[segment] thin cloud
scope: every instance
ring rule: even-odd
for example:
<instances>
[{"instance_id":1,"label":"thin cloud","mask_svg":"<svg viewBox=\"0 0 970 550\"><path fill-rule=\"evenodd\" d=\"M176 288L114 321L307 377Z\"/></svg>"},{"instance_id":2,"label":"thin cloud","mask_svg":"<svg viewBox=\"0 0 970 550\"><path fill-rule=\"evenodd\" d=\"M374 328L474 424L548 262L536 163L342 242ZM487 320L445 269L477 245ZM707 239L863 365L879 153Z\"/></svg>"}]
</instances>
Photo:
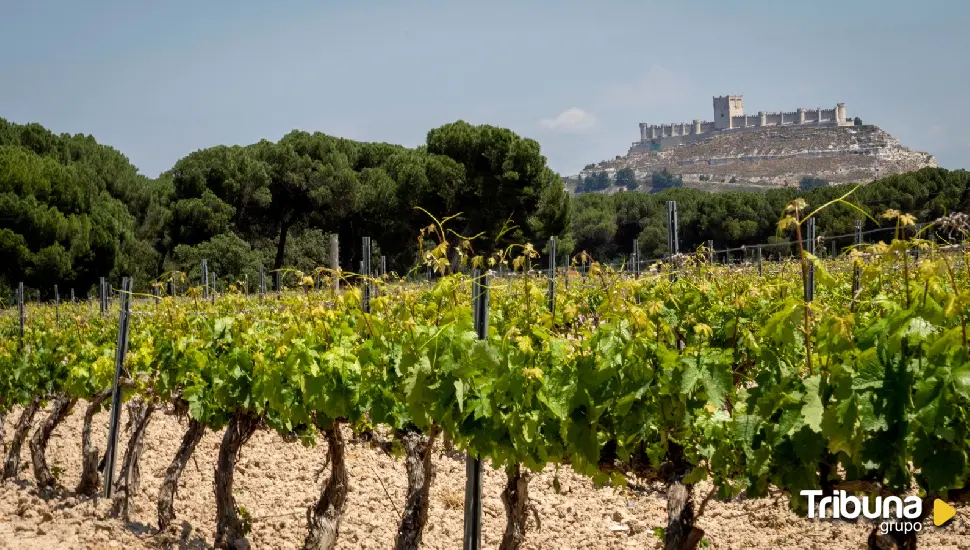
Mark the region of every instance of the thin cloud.
<instances>
[{"instance_id":1,"label":"thin cloud","mask_svg":"<svg viewBox=\"0 0 970 550\"><path fill-rule=\"evenodd\" d=\"M594 116L577 107L573 107L561 113L556 117L548 119L543 119L539 121L540 126L548 129L565 133L580 133L591 129L595 126L596 120Z\"/></svg>"},{"instance_id":2,"label":"thin cloud","mask_svg":"<svg viewBox=\"0 0 970 550\"><path fill-rule=\"evenodd\" d=\"M934 125L929 127L929 131L930 135L939 136L937 135L942 135L946 132L946 128L942 125Z\"/></svg>"},{"instance_id":3,"label":"thin cloud","mask_svg":"<svg viewBox=\"0 0 970 550\"><path fill-rule=\"evenodd\" d=\"M609 107L652 107L681 104L692 88L690 81L685 77L660 65L653 65L649 71L634 83L622 83L614 84L606 88L602 94L602 102Z\"/></svg>"}]
</instances>

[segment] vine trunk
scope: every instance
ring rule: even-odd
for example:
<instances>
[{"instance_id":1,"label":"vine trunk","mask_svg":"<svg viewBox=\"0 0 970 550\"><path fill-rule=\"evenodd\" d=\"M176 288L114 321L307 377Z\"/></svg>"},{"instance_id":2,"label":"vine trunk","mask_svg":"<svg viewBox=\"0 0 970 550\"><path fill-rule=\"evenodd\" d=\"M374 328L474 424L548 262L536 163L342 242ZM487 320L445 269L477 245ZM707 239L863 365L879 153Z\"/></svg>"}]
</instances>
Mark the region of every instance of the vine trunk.
<instances>
[{"instance_id":1,"label":"vine trunk","mask_svg":"<svg viewBox=\"0 0 970 550\"><path fill-rule=\"evenodd\" d=\"M93 445L91 431L94 416L106 400L111 396L112 390L108 388L93 396L85 412L82 433L82 471L79 483L75 491L78 495L91 497L96 495L100 484L100 478L98 474L99 450Z\"/></svg>"},{"instance_id":2,"label":"vine trunk","mask_svg":"<svg viewBox=\"0 0 970 550\"><path fill-rule=\"evenodd\" d=\"M338 424L334 422L330 429L325 430L324 435L327 442L331 474L316 505L308 510L308 534L304 543L304 550L331 550L335 547L338 536L340 521L346 501L349 488L349 479L345 463L345 444Z\"/></svg>"},{"instance_id":3,"label":"vine trunk","mask_svg":"<svg viewBox=\"0 0 970 550\"><path fill-rule=\"evenodd\" d=\"M215 480L215 491L217 520L215 544L216 548L233 549L249 548L247 537L248 528L240 518L233 493L233 484L234 470L240 450L251 437L259 425L259 417L238 412L233 414L226 429L219 451Z\"/></svg>"},{"instance_id":4,"label":"vine trunk","mask_svg":"<svg viewBox=\"0 0 970 550\"><path fill-rule=\"evenodd\" d=\"M175 518L174 501L180 476L205 432L205 425L194 419L190 419L188 428L183 436L179 449L166 471L165 477L159 491L157 511L158 515L159 531L165 531Z\"/></svg>"},{"instance_id":5,"label":"vine trunk","mask_svg":"<svg viewBox=\"0 0 970 550\"><path fill-rule=\"evenodd\" d=\"M665 550L695 550L705 532L694 525L695 517L692 499L692 485L683 482L683 478L690 470L691 466L684 456L683 448L678 444L671 441L668 448L666 469L668 478L667 485L667 502L668 520L665 532Z\"/></svg>"},{"instance_id":6,"label":"vine trunk","mask_svg":"<svg viewBox=\"0 0 970 550\"><path fill-rule=\"evenodd\" d=\"M11 440L8 452L4 466L3 479L17 478L20 466L20 453L25 440L32 424L33 418L39 409L42 398L38 396L31 400L29 404L23 410L15 428L14 434Z\"/></svg>"},{"instance_id":7,"label":"vine trunk","mask_svg":"<svg viewBox=\"0 0 970 550\"><path fill-rule=\"evenodd\" d=\"M77 400L66 396L56 398L51 412L31 438L30 445L33 470L36 481L39 488L53 488L56 484L56 480L49 467L46 458L46 449L51 436L58 425L67 417Z\"/></svg>"},{"instance_id":8,"label":"vine trunk","mask_svg":"<svg viewBox=\"0 0 970 550\"><path fill-rule=\"evenodd\" d=\"M153 404L139 400L129 403L129 419L131 427L131 432L119 475L114 484L114 492L112 500L111 517L121 517L126 523L129 519L131 497L137 492L140 479L139 460L143 447L144 435L155 408Z\"/></svg>"},{"instance_id":9,"label":"vine trunk","mask_svg":"<svg viewBox=\"0 0 970 550\"><path fill-rule=\"evenodd\" d=\"M506 528L498 550L518 550L525 540L526 531L527 513L529 509L528 485L530 478L529 471L523 471L520 464L516 464L507 470L507 483L501 495L501 499L505 508L507 521Z\"/></svg>"},{"instance_id":10,"label":"vine trunk","mask_svg":"<svg viewBox=\"0 0 970 550\"><path fill-rule=\"evenodd\" d=\"M416 431L408 431L400 436L405 448L406 458L405 463L408 481L406 503L396 539L395 550L417 550L421 543L423 530L428 518L430 488L434 475L433 466L431 460L432 450L436 432L426 435Z\"/></svg>"}]
</instances>

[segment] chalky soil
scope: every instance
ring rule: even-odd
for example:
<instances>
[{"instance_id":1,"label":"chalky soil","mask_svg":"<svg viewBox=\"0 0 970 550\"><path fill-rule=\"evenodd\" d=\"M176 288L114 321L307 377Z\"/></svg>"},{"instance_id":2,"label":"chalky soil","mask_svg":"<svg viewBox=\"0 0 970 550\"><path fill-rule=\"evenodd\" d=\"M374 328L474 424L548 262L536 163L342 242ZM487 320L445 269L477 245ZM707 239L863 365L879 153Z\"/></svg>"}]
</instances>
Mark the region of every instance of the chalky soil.
<instances>
[{"instance_id":1,"label":"chalky soil","mask_svg":"<svg viewBox=\"0 0 970 550\"><path fill-rule=\"evenodd\" d=\"M157 549L169 543L186 548L211 548L216 536L214 477L222 433L206 432L175 487L173 536L157 533L157 498L167 470L177 452L188 424L157 410L147 428L140 465L141 479L131 505L129 522L108 518L112 502L75 497L82 467L81 437L87 403L77 402L67 419L56 428L47 450L47 461L59 487L69 489L47 499L39 497L30 468L29 449L23 449L19 481L0 484L0 549L73 549L96 548ZM663 547L654 530L665 525L667 515L664 488L658 485L631 489L597 488L587 479L562 468L558 473L559 493L554 489L555 471L552 467L530 477L528 493L536 512L528 516L524 549L647 549ZM312 448L282 441L276 434L260 429L241 449L234 478L235 501L253 520L249 541L255 549L300 549L307 535L307 509L315 505L330 471L325 469L327 445L323 438ZM786 497L723 503L711 500L697 524L706 532L707 549L805 548L864 549L870 525L809 520L788 512ZM339 530L337 549L392 549L406 497L407 479L403 459L397 460L377 449L353 443L349 431L343 432L350 488ZM442 454L439 441L432 458L436 471L431 489L429 517L421 548L440 550L461 549L465 464ZM506 472L485 466L482 548L497 548L506 528L501 494L507 483ZM948 527L938 529L929 524L918 537L921 549L970 549L969 509L964 506ZM91 442L103 452L108 430L108 413L102 412L94 416ZM8 439L21 412L16 409L3 420ZM695 488L694 495L706 495L710 489L702 484ZM51 407L36 414L37 419L47 418Z\"/></svg>"}]
</instances>

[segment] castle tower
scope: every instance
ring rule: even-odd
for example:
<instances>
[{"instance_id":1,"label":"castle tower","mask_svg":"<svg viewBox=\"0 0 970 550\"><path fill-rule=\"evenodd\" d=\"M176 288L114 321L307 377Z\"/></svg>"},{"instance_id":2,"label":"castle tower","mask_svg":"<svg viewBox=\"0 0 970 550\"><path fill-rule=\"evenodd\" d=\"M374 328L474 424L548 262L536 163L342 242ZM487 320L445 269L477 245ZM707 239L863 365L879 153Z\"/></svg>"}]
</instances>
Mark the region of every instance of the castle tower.
<instances>
[{"instance_id":1,"label":"castle tower","mask_svg":"<svg viewBox=\"0 0 970 550\"><path fill-rule=\"evenodd\" d=\"M839 125L847 125L845 103L838 103L836 107L836 123Z\"/></svg>"},{"instance_id":2,"label":"castle tower","mask_svg":"<svg viewBox=\"0 0 970 550\"><path fill-rule=\"evenodd\" d=\"M734 96L730 96L713 97L714 119L715 130L729 129L733 127L732 121L734 116L741 116L744 114L743 107L743 96L738 95Z\"/></svg>"}]
</instances>

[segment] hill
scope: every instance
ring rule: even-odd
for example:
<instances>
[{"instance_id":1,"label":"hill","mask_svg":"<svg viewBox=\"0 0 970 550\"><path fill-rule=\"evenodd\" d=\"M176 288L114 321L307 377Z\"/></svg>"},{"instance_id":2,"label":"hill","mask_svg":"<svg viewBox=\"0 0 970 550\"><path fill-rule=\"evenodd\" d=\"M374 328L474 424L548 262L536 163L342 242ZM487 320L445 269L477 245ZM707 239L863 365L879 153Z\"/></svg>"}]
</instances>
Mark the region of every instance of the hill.
<instances>
[{"instance_id":1,"label":"hill","mask_svg":"<svg viewBox=\"0 0 970 550\"><path fill-rule=\"evenodd\" d=\"M647 152L633 152L586 168L578 175L583 178L601 171L611 175L624 168L632 168L638 183L649 185L651 174L665 169L682 178L684 186L711 190L742 189L764 189L797 185L805 177L821 179L831 183L868 182L885 176L937 166L936 160L928 153L914 151L901 145L898 139L874 125L848 126L825 126L794 125L765 127L754 131L713 133L709 138L686 144ZM567 188L574 191L577 178L567 180Z\"/></svg>"}]
</instances>

